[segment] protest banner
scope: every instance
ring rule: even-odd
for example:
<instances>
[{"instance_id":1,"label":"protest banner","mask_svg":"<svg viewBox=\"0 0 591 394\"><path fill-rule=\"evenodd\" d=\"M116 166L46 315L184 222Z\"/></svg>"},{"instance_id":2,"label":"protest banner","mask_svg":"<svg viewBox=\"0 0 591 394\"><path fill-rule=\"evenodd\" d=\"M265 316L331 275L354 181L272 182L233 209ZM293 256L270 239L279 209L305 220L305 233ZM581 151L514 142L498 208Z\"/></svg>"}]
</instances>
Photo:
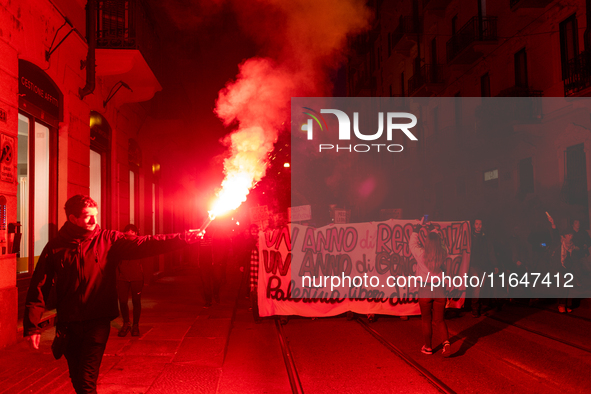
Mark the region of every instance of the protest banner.
<instances>
[{"instance_id":1,"label":"protest banner","mask_svg":"<svg viewBox=\"0 0 591 394\"><path fill-rule=\"evenodd\" d=\"M351 311L362 314L419 315L418 290L416 262L410 251L408 243L416 221L400 220L390 220L383 222L358 223L338 225L334 224L320 228L314 228L293 224L260 234L259 249L258 299L260 316L285 315L297 315L313 317L332 316ZM445 261L445 275L456 278L464 276L468 272L470 251L470 223L466 221L454 222L431 222L439 230L448 251L448 256ZM444 285L449 307L462 307L466 288L464 283ZM428 233L424 227L418 235L421 242Z\"/></svg>"}]
</instances>

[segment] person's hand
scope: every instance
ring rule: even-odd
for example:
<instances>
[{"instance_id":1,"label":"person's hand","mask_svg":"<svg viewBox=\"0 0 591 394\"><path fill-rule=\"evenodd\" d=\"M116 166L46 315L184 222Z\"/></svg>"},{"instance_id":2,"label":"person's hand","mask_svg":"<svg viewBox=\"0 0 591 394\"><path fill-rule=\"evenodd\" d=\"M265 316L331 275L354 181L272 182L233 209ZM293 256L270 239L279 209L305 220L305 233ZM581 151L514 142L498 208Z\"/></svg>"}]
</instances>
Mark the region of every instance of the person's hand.
<instances>
[{"instance_id":1,"label":"person's hand","mask_svg":"<svg viewBox=\"0 0 591 394\"><path fill-rule=\"evenodd\" d=\"M29 336L26 336L25 338L28 343L29 341L30 346L34 349L37 350L39 349L40 339L40 334L33 334Z\"/></svg>"},{"instance_id":2,"label":"person's hand","mask_svg":"<svg viewBox=\"0 0 591 394\"><path fill-rule=\"evenodd\" d=\"M205 234L205 230L195 229L197 230L189 230L185 231L185 239L187 243L192 244L196 243L201 239L202 239Z\"/></svg>"},{"instance_id":3,"label":"person's hand","mask_svg":"<svg viewBox=\"0 0 591 394\"><path fill-rule=\"evenodd\" d=\"M546 213L548 220L551 224L553 228L555 228L555 224L553 219L548 213L547 211Z\"/></svg>"}]
</instances>

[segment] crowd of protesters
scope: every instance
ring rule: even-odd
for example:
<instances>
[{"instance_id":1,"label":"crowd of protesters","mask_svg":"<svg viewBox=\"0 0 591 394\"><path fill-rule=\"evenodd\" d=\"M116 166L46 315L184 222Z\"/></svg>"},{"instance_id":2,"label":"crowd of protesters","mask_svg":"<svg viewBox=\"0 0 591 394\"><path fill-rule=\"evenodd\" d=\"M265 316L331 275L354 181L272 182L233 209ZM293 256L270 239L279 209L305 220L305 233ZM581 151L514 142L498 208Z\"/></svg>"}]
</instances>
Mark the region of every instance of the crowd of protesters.
<instances>
[{"instance_id":1,"label":"crowd of protesters","mask_svg":"<svg viewBox=\"0 0 591 394\"><path fill-rule=\"evenodd\" d=\"M103 230L96 224L97 204L87 196L77 195L68 200L65 208L68 220L60 231L60 236L47 245L36 268L28 294L24 322L24 334L36 349L39 344L39 323L54 276L58 292L58 327L53 349L56 358L64 354L68 362L72 382L76 392L95 392L99 367L109 333L110 320L116 317L117 294L123 323L118 336L140 336L139 324L144 277L141 262L137 260L190 245L187 253L197 269L204 309L220 303L220 289L225 283L228 266L239 269L242 276L239 292L240 296L249 299L254 322L261 323L258 306L259 239L262 229L255 223L240 232L220 224L212 225L205 234L177 234L141 237L136 226L130 224L122 232ZM481 217L472 221L469 276L484 277L483 273L525 274L529 272L573 273L574 288L587 285L590 280L590 257L591 237L576 218L565 229L559 229L551 215L546 211L544 220L538 220L529 230L518 224L502 236L490 237ZM452 354L446 323L446 297L443 288L423 286L418 290L424 342L421 353L433 355L434 349L432 345L433 327L438 331L443 357ZM424 277L441 275L448 252L438 231L431 225L424 240L420 243L418 234L423 226L429 226L423 218L415 227L408 244L417 265L417 274ZM479 286L466 290L464 307L476 319L487 310L501 310L504 303L522 300L531 304L537 302L534 294L521 295L523 288ZM556 295L559 313L570 313L576 305L576 290L560 289ZM128 301L131 292L133 308L133 324L130 324ZM288 318L282 315L281 321L284 325ZM371 322L376 319L374 315L367 315ZM68 270L78 271L74 277Z\"/></svg>"}]
</instances>

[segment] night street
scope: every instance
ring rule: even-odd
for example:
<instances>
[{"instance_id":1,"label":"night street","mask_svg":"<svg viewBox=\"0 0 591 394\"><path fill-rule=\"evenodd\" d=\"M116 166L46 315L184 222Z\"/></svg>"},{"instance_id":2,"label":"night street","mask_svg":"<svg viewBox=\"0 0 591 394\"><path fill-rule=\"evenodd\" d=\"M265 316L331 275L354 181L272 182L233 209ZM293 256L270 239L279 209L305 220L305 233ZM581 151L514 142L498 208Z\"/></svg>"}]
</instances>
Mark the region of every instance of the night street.
<instances>
[{"instance_id":1,"label":"night street","mask_svg":"<svg viewBox=\"0 0 591 394\"><path fill-rule=\"evenodd\" d=\"M125 393L591 393L591 0L0 0L0 393L114 394Z\"/></svg>"},{"instance_id":2,"label":"night street","mask_svg":"<svg viewBox=\"0 0 591 394\"><path fill-rule=\"evenodd\" d=\"M297 375L293 392L322 393L400 393L417 392L495 393L499 392L532 393L550 392L579 393L591 390L588 374L590 365L588 332L591 328L591 308L586 301L570 315L561 315L554 311L554 305L529 306L521 304L507 304L502 311L475 319L470 314L447 320L454 354L444 360L439 351L430 356L421 354L420 318L416 316L404 321L397 317L380 316L371 324L363 316L356 321L340 317L316 319L293 317L282 328ZM120 318L114 321L101 369L98 390L103 393L287 393L292 392L275 319L269 318L255 325L246 299L237 296L238 273L233 273L223 289L221 302L207 309L202 307L192 269L186 269L182 274L164 278L146 289L144 305L145 314L141 338L118 338L116 333L121 324ZM54 361L49 350L53 329L44 332L40 353L34 351L23 341L4 350L0 356L0 385L2 393L72 393L65 360Z\"/></svg>"}]
</instances>

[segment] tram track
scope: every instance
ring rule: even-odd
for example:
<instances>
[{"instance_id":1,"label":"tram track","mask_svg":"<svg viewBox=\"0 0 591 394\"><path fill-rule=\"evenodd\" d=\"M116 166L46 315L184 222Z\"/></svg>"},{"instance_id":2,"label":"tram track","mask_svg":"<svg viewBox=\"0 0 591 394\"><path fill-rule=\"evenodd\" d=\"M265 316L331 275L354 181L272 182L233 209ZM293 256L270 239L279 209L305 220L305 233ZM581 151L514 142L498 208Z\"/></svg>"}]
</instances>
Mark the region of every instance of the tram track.
<instances>
[{"instance_id":1,"label":"tram track","mask_svg":"<svg viewBox=\"0 0 591 394\"><path fill-rule=\"evenodd\" d=\"M405 351L396 345L374 328L364 319L357 318L356 321L363 329L366 332L379 342L388 350L413 369L440 393L457 393L427 367L418 362ZM277 318L275 325L290 383L292 393L299 394L304 392L295 361L286 336L279 320ZM591 349L545 333L540 331L531 329L496 317L486 316L492 320L515 327L519 329L566 345L591 354ZM529 375L534 380L539 380L539 375L517 364L512 364L503 358L493 354L488 354L521 374ZM546 384L550 385L550 381L546 380Z\"/></svg>"},{"instance_id":2,"label":"tram track","mask_svg":"<svg viewBox=\"0 0 591 394\"><path fill-rule=\"evenodd\" d=\"M443 393L455 393L449 386L430 371L411 357L407 353L391 342L375 329L371 327L369 322L359 318L355 320L371 335L410 366L411 366L439 391ZM485 351L485 353L503 363L508 367L512 368L520 373L528 376L535 380L539 378L539 375L531 371L516 363L512 363L505 358ZM530 330L521 327L517 327L527 331L564 343L559 338L549 337L543 333ZM554 389L559 389L560 385L545 379L547 384L554 384ZM469 342L471 346L475 346L477 342L464 338L463 341ZM589 349L583 349L575 344L569 343L565 343L579 349L585 351Z\"/></svg>"},{"instance_id":3,"label":"tram track","mask_svg":"<svg viewBox=\"0 0 591 394\"><path fill-rule=\"evenodd\" d=\"M487 315L486 317L493 320L500 322L537 335L563 344L583 351L591 354L591 348L583 346L577 344L563 339L552 335L547 334L541 331L529 328L517 323L508 321L492 315Z\"/></svg>"},{"instance_id":4,"label":"tram track","mask_svg":"<svg viewBox=\"0 0 591 394\"><path fill-rule=\"evenodd\" d=\"M302 386L289 344L284 332L283 327L279 319L275 318L275 323L274 321L284 361L286 367L291 388L293 394L303 394L304 392Z\"/></svg>"},{"instance_id":5,"label":"tram track","mask_svg":"<svg viewBox=\"0 0 591 394\"><path fill-rule=\"evenodd\" d=\"M406 353L389 341L376 330L369 326L369 324L361 319L356 319L357 322L372 336L393 353L413 368L420 374L439 391L446 394L454 394L457 393L420 364L417 362Z\"/></svg>"}]
</instances>

